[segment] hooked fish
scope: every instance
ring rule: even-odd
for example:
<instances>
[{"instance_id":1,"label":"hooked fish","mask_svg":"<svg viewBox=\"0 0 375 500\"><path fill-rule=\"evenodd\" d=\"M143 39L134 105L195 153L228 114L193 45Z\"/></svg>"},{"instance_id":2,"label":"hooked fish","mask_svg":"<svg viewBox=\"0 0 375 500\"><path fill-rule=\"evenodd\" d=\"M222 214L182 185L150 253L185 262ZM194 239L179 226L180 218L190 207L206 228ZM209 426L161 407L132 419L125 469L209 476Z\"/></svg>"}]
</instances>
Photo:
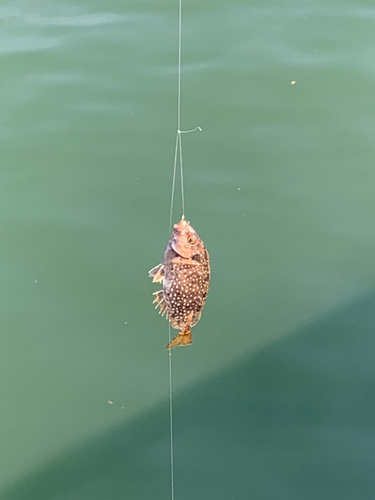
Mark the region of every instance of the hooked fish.
<instances>
[{"instance_id":1,"label":"hooked fish","mask_svg":"<svg viewBox=\"0 0 375 500\"><path fill-rule=\"evenodd\" d=\"M153 282L162 283L164 288L154 293L155 297L156 308L159 307L159 313L166 316L172 327L180 331L166 347L167 350L179 346L190 345L192 341L191 329L200 319L209 288L210 270L209 255L202 241L189 223L183 217L180 222L174 225L174 229L165 251L162 263L149 271L149 276L153 278Z\"/></svg>"}]
</instances>

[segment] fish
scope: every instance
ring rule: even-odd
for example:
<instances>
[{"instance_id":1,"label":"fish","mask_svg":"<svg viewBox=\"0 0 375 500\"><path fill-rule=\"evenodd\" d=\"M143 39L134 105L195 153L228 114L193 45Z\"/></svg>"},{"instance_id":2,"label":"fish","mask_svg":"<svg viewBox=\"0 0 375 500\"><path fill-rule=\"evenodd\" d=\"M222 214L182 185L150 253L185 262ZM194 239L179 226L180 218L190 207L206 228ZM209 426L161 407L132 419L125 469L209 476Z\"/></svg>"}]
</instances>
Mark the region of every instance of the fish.
<instances>
[{"instance_id":1,"label":"fish","mask_svg":"<svg viewBox=\"0 0 375 500\"><path fill-rule=\"evenodd\" d=\"M183 217L179 223L174 225L173 232L165 250L163 259L161 263L149 271L149 275L154 283L162 283L162 289L154 293L155 297L154 302L159 310L159 314L165 315L173 328L179 330L178 334L172 339L165 348L169 350L175 347L190 345L192 341L191 328L197 324L201 316L208 292L211 274L209 256L208 252L203 242L190 224Z\"/></svg>"}]
</instances>

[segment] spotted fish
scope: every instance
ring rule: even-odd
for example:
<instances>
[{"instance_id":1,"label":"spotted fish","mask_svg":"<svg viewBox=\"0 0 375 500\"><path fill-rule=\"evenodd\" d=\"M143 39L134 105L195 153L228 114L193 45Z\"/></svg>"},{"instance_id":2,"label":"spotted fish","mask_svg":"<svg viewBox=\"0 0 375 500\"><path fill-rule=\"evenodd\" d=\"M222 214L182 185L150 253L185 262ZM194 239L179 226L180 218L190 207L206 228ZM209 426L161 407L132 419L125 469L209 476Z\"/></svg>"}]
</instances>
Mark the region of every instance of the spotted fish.
<instances>
[{"instance_id":1,"label":"spotted fish","mask_svg":"<svg viewBox=\"0 0 375 500\"><path fill-rule=\"evenodd\" d=\"M199 321L209 288L210 270L209 255L202 241L190 224L183 218L178 224L174 225L174 229L165 251L163 261L149 272L149 276L153 278L153 282L163 283L163 289L154 293L155 297L156 308L159 307L159 312L168 318L172 327L180 331L166 347L167 350L177 346L188 345L192 343L191 328Z\"/></svg>"}]
</instances>

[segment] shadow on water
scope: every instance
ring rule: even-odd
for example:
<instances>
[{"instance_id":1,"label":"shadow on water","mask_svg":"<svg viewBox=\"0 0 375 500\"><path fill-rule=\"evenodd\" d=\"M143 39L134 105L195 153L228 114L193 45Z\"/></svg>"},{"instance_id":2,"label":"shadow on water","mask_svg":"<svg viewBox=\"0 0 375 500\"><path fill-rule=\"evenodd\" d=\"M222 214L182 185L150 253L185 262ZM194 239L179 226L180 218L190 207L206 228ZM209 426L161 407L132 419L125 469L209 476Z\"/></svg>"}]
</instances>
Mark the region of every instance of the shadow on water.
<instances>
[{"instance_id":1,"label":"shadow on water","mask_svg":"<svg viewBox=\"0 0 375 500\"><path fill-rule=\"evenodd\" d=\"M375 290L351 304L309 325L287 338L268 347L208 380L202 381L175 398L175 476L177 500L222 499L255 499L302 500L309 499L372 500L375 489L374 459L375 441L375 365L374 360ZM12 485L0 495L3 500L81 500L170 499L168 431L168 407L167 402L132 422L120 425L52 463L48 464Z\"/></svg>"}]
</instances>

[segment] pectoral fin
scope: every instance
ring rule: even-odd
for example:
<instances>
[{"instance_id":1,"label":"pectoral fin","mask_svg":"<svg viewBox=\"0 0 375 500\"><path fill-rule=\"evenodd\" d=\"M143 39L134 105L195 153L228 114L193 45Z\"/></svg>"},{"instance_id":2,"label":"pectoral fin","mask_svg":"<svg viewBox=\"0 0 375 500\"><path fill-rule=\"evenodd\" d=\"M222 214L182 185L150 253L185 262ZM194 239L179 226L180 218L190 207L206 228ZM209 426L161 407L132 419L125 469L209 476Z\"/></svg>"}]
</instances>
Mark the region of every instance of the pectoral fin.
<instances>
[{"instance_id":1,"label":"pectoral fin","mask_svg":"<svg viewBox=\"0 0 375 500\"><path fill-rule=\"evenodd\" d=\"M160 264L158 265L149 271L149 276L153 278L153 282L161 283L163 281L164 273L164 265L162 264Z\"/></svg>"}]
</instances>

